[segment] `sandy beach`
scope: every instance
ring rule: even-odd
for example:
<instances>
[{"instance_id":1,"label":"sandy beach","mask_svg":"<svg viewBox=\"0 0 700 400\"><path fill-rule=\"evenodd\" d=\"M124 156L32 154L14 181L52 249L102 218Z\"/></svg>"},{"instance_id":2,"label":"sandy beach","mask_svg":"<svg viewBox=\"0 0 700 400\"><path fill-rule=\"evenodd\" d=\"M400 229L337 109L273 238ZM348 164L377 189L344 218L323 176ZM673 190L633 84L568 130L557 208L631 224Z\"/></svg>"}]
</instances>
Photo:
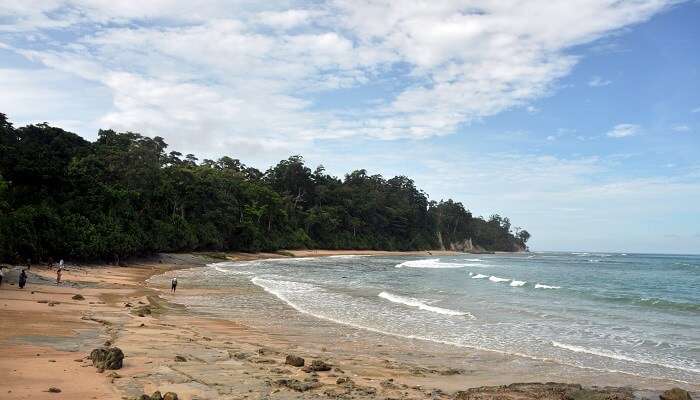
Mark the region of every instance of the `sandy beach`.
<instances>
[{"instance_id":1,"label":"sandy beach","mask_svg":"<svg viewBox=\"0 0 700 400\"><path fill-rule=\"evenodd\" d=\"M511 374L512 357L481 352L450 354L423 342L407 344L367 332L346 332L336 337L334 327L329 324L314 327L328 333L325 338L307 334L306 324L318 324L289 310L275 329L263 329L246 318L226 320L192 312L172 301L174 296L196 294L197 289L179 288L176 294L170 294L167 287L146 283L149 277L185 268L194 268L222 260L219 254L167 254L148 260L130 262L121 267L104 265L68 266L61 285L55 285L55 272L43 266L32 266L28 286L21 290L16 285L16 268L8 272L0 290L0 395L1 399L131 399L157 391L177 393L180 399L307 398L380 398L384 399L557 398L609 398L653 397L661 390L670 388L666 382L628 382L633 389L652 388L650 392L606 388L602 394L573 385L521 386L486 388L481 386L503 385L519 382L545 382L561 376L550 376L535 367L530 375L518 376ZM103 346L119 347L125 355L122 369L99 371L87 357L92 350ZM289 256L312 257L334 255L383 254L387 252L329 251L298 251L279 254L226 254L229 260L249 260ZM308 365L317 360L328 365L329 370L309 371L284 363L288 355L302 356ZM610 383L603 380L578 382L587 387ZM233 288L242 297L253 295L250 288ZM415 255L443 255L439 252L416 252ZM575 397L593 394L609 397ZM474 368L463 368L466 359ZM698 387L691 385L686 388L694 392Z\"/></svg>"}]
</instances>

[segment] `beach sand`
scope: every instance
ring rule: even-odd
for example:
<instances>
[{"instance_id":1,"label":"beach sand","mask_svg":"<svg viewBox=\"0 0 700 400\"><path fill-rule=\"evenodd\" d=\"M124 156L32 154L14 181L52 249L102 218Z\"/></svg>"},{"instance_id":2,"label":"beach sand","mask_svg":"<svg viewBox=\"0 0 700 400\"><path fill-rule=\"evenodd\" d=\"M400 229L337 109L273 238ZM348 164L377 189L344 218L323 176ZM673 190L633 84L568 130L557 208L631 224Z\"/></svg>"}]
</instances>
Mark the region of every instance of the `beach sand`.
<instances>
[{"instance_id":1,"label":"beach sand","mask_svg":"<svg viewBox=\"0 0 700 400\"><path fill-rule=\"evenodd\" d=\"M32 268L28 285L22 291L15 285L14 272L8 273L0 293L0 399L130 399L156 391L177 393L180 399L205 399L370 398L392 399L491 398L489 390L504 398L529 398L522 393L535 393L540 387L487 388L476 394L454 394L467 388L527 381L547 381L549 377L534 369L529 376L511 374L508 365L516 362L515 358L486 352L469 352L450 354L423 342L410 343L363 332L334 337L332 325L319 325L325 337L304 334L307 317L299 317L292 309L278 329L262 329L245 318L224 320L196 313L168 300L182 294L195 295L197 290L182 288L174 295L168 293L168 288L147 285L146 280L152 276L174 270L201 266L222 260L220 254L167 254L151 260L130 262L127 266L68 266L61 285L55 285L55 271L36 266ZM91 350L106 344L118 347L125 353L123 369L99 372L86 357ZM308 365L312 360L322 360L333 367L330 371L308 373L284 363L288 353L304 357ZM390 254L385 252L329 251L294 251L293 256L304 257L351 254ZM269 254L226 254L229 260L248 260L286 256ZM458 358L478 362L479 368L452 368ZM252 288L232 288L245 297ZM623 398L632 392L614 392ZM430 252L434 255L454 254L449 252ZM51 387L60 389L60 393L48 392ZM564 391L579 390L575 387L564 387ZM78 293L84 300L72 299ZM425 251L410 254L430 255ZM560 393L550 388L546 393Z\"/></svg>"}]
</instances>

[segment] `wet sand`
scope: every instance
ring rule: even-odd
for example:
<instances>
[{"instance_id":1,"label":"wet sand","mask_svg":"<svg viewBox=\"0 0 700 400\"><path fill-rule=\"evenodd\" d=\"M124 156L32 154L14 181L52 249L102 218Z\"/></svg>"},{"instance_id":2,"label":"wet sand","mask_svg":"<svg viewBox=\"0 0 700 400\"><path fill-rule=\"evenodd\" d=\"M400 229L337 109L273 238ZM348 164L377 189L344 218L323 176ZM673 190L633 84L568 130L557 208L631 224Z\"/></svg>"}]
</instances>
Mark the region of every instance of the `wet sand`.
<instances>
[{"instance_id":1,"label":"wet sand","mask_svg":"<svg viewBox=\"0 0 700 400\"><path fill-rule=\"evenodd\" d=\"M174 391L183 399L230 399L259 398L282 399L303 397L421 399L453 398L456 392L471 387L527 381L547 381L561 376L547 374L552 365L542 365L525 376L512 374L517 358L493 353L451 349L419 341L406 340L340 326L299 314L283 306L275 311L276 321L265 321L265 312L226 319L193 312L173 301L177 296L196 295L198 289L182 288L173 296L165 285L149 285L145 282L149 277L184 268L192 268L221 260L219 255L162 255L157 259L130 263L127 267L105 266L69 266L59 287L54 282L56 272L33 266L27 287L22 290L7 283L15 280L10 272L0 290L0 399L132 399L145 393ZM123 349L125 356L123 369L99 373L86 358L91 350L106 343ZM333 366L330 371L308 373L284 363L287 354L299 355L308 361L321 360ZM368 253L358 252L299 251L292 254L301 257ZM278 254L227 254L230 260L245 260L285 256ZM239 291L240 296L267 296L259 289L247 286L229 289ZM665 387L666 383L645 384L634 387ZM74 294L81 294L85 300L72 300ZM60 393L47 392L50 387L60 388ZM517 398L501 393L502 398ZM606 383L590 381L586 385Z\"/></svg>"}]
</instances>

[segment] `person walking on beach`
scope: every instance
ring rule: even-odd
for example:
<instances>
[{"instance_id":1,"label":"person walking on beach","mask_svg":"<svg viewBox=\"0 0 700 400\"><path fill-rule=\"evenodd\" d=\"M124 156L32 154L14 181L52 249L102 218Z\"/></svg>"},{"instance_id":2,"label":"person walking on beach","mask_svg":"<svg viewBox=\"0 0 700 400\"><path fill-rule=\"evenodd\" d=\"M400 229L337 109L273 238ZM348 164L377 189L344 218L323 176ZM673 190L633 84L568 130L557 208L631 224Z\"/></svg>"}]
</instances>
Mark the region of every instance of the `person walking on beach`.
<instances>
[{"instance_id":1,"label":"person walking on beach","mask_svg":"<svg viewBox=\"0 0 700 400\"><path fill-rule=\"evenodd\" d=\"M174 292L176 291L177 283L177 277L174 277L171 281L171 291Z\"/></svg>"},{"instance_id":2,"label":"person walking on beach","mask_svg":"<svg viewBox=\"0 0 700 400\"><path fill-rule=\"evenodd\" d=\"M3 268L5 267L0 266L0 286L1 288L4 277L4 273Z\"/></svg>"},{"instance_id":3,"label":"person walking on beach","mask_svg":"<svg viewBox=\"0 0 700 400\"><path fill-rule=\"evenodd\" d=\"M56 281L56 283L58 286L61 282L62 272L62 268L59 267L57 270L56 275L57 273Z\"/></svg>"},{"instance_id":4,"label":"person walking on beach","mask_svg":"<svg viewBox=\"0 0 700 400\"><path fill-rule=\"evenodd\" d=\"M23 269L20 274L19 276L19 280L18 285L19 283L19 288L22 289L24 288L26 284L27 278L26 270Z\"/></svg>"}]
</instances>

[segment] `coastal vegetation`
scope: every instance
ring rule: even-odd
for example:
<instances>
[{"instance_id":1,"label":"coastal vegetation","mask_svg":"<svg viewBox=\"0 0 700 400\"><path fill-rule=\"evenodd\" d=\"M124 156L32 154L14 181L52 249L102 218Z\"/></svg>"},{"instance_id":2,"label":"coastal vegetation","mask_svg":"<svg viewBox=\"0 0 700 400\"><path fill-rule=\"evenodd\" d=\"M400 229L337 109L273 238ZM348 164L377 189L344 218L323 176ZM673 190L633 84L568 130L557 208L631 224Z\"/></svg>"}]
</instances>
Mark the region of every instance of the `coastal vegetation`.
<instances>
[{"instance_id":1,"label":"coastal vegetation","mask_svg":"<svg viewBox=\"0 0 700 400\"><path fill-rule=\"evenodd\" d=\"M495 215L485 219L473 216L461 203L450 200L434 202L407 177L399 176L388 179L362 169L351 172L342 179L327 174L323 167L309 168L301 156L293 156L262 172L230 157L200 161L194 155L165 150L169 147L161 137L146 137L136 133L101 130L93 143L57 127L41 124L16 128L0 113L0 259L32 258L114 259L165 251L270 251L292 248L397 250L463 249L467 244L486 250L512 251L526 248L529 232L512 228L508 218Z\"/></svg>"}]
</instances>

